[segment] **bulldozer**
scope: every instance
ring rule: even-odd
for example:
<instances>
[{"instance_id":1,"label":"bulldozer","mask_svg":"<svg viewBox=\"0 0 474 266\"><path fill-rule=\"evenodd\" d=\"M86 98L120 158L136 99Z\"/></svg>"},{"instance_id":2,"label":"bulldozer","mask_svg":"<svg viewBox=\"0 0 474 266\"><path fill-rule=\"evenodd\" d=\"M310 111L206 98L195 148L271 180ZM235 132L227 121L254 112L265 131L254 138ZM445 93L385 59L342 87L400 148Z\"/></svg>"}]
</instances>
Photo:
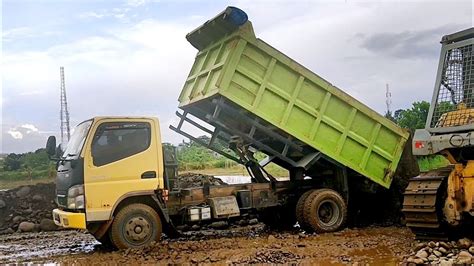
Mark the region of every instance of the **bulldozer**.
<instances>
[{"instance_id":1,"label":"bulldozer","mask_svg":"<svg viewBox=\"0 0 474 266\"><path fill-rule=\"evenodd\" d=\"M428 115L424 129L419 129L415 131L412 144L413 156L423 156L442 155L450 162L446 167L425 172L410 180L404 194L403 209L407 226L415 233L418 239L446 239L453 235L470 233L474 232L474 86L474 27L444 36L441 40L441 51L434 90Z\"/></svg>"}]
</instances>

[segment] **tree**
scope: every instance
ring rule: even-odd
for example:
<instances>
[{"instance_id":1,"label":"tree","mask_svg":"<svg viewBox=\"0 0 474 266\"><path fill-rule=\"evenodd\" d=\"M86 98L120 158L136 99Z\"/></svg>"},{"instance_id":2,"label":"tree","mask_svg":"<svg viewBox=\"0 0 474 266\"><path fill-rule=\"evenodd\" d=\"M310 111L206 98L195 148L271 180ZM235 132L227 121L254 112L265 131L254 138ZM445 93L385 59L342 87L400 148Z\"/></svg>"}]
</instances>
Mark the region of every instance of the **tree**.
<instances>
[{"instance_id":1,"label":"tree","mask_svg":"<svg viewBox=\"0 0 474 266\"><path fill-rule=\"evenodd\" d=\"M408 128L412 130L424 128L430 106L429 102L423 101L419 102L414 102L411 109L404 109L406 110L400 109L394 112L394 118L396 122L399 126L404 128Z\"/></svg>"},{"instance_id":2,"label":"tree","mask_svg":"<svg viewBox=\"0 0 474 266\"><path fill-rule=\"evenodd\" d=\"M3 167L5 171L13 171L17 170L21 168L21 155L13 153L11 153L7 155L4 160L4 167Z\"/></svg>"}]
</instances>

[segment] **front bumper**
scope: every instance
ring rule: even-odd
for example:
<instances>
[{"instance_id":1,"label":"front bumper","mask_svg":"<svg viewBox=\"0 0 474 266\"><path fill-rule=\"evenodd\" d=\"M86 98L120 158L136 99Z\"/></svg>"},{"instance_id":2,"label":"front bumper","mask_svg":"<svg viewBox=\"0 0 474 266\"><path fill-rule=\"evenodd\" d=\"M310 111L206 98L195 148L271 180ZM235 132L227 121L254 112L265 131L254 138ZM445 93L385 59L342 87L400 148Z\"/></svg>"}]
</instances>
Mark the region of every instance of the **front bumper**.
<instances>
[{"instance_id":1,"label":"front bumper","mask_svg":"<svg viewBox=\"0 0 474 266\"><path fill-rule=\"evenodd\" d=\"M53 209L53 219L56 225L66 228L86 229L86 220L85 215L84 213L80 213L68 212L57 209Z\"/></svg>"}]
</instances>

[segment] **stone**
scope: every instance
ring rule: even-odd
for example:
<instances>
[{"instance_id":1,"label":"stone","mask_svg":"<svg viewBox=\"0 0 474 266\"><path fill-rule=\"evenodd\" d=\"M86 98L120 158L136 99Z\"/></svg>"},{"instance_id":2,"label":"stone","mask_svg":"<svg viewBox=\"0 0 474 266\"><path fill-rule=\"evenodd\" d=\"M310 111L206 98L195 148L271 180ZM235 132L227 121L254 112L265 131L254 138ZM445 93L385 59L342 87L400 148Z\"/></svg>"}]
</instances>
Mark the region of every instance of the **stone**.
<instances>
[{"instance_id":1,"label":"stone","mask_svg":"<svg viewBox=\"0 0 474 266\"><path fill-rule=\"evenodd\" d=\"M14 230L11 228L7 228L7 229L0 231L0 235L3 234L10 234L14 233Z\"/></svg>"},{"instance_id":2,"label":"stone","mask_svg":"<svg viewBox=\"0 0 474 266\"><path fill-rule=\"evenodd\" d=\"M419 250L416 254L415 256L418 258L427 258L429 255L427 251L423 250Z\"/></svg>"},{"instance_id":3,"label":"stone","mask_svg":"<svg viewBox=\"0 0 474 266\"><path fill-rule=\"evenodd\" d=\"M458 244L459 248L466 249L470 249L468 248L472 245L472 241L471 240L467 238L463 238L458 240Z\"/></svg>"},{"instance_id":4,"label":"stone","mask_svg":"<svg viewBox=\"0 0 474 266\"><path fill-rule=\"evenodd\" d=\"M186 225L180 225L176 226L176 229L180 231L185 231L189 230L189 226L185 224Z\"/></svg>"},{"instance_id":5,"label":"stone","mask_svg":"<svg viewBox=\"0 0 474 266\"><path fill-rule=\"evenodd\" d=\"M428 260L432 262L433 261L439 260L437 259L439 258L435 255L433 254L429 256L428 259Z\"/></svg>"},{"instance_id":6,"label":"stone","mask_svg":"<svg viewBox=\"0 0 474 266\"><path fill-rule=\"evenodd\" d=\"M442 255L442 253L440 251L436 250L434 250L433 253L436 257L441 257Z\"/></svg>"},{"instance_id":7,"label":"stone","mask_svg":"<svg viewBox=\"0 0 474 266\"><path fill-rule=\"evenodd\" d=\"M449 250L451 247L451 245L445 242L441 242L439 243L440 247L446 248L444 249Z\"/></svg>"},{"instance_id":8,"label":"stone","mask_svg":"<svg viewBox=\"0 0 474 266\"><path fill-rule=\"evenodd\" d=\"M443 266L449 266L453 265L453 263L447 260L440 260L440 264L438 265Z\"/></svg>"},{"instance_id":9,"label":"stone","mask_svg":"<svg viewBox=\"0 0 474 266\"><path fill-rule=\"evenodd\" d=\"M459 252L458 257L462 257L471 258L474 256L472 255L467 251L463 250Z\"/></svg>"},{"instance_id":10,"label":"stone","mask_svg":"<svg viewBox=\"0 0 474 266\"><path fill-rule=\"evenodd\" d=\"M13 216L12 222L15 223L15 224L20 222L24 220L24 217L20 216L15 216L14 218Z\"/></svg>"},{"instance_id":11,"label":"stone","mask_svg":"<svg viewBox=\"0 0 474 266\"><path fill-rule=\"evenodd\" d=\"M28 196L31 190L29 186L25 186L21 187L16 193L16 196L19 197L23 198L24 197Z\"/></svg>"},{"instance_id":12,"label":"stone","mask_svg":"<svg viewBox=\"0 0 474 266\"><path fill-rule=\"evenodd\" d=\"M192 227L191 225L191 230L196 230L194 231L200 230L200 226L196 224L195 223Z\"/></svg>"},{"instance_id":13,"label":"stone","mask_svg":"<svg viewBox=\"0 0 474 266\"><path fill-rule=\"evenodd\" d=\"M440 251L442 254L446 254L447 253L447 249L443 247L439 247L438 251L439 249L439 253Z\"/></svg>"},{"instance_id":14,"label":"stone","mask_svg":"<svg viewBox=\"0 0 474 266\"><path fill-rule=\"evenodd\" d=\"M250 219L248 222L249 225L253 225L258 223L258 221L255 217L254 219Z\"/></svg>"},{"instance_id":15,"label":"stone","mask_svg":"<svg viewBox=\"0 0 474 266\"><path fill-rule=\"evenodd\" d=\"M416 265L424 264L424 261L422 260L423 259L417 258L413 260L413 263L418 264Z\"/></svg>"},{"instance_id":16,"label":"stone","mask_svg":"<svg viewBox=\"0 0 474 266\"><path fill-rule=\"evenodd\" d=\"M469 252L474 255L474 246L472 246L469 248Z\"/></svg>"},{"instance_id":17,"label":"stone","mask_svg":"<svg viewBox=\"0 0 474 266\"><path fill-rule=\"evenodd\" d=\"M268 239L268 241L272 242L273 241L277 240L276 239L273 235L269 235L267 239Z\"/></svg>"},{"instance_id":18,"label":"stone","mask_svg":"<svg viewBox=\"0 0 474 266\"><path fill-rule=\"evenodd\" d=\"M4 202L1 198L0 200L0 209L7 207L6 206L5 200Z\"/></svg>"},{"instance_id":19,"label":"stone","mask_svg":"<svg viewBox=\"0 0 474 266\"><path fill-rule=\"evenodd\" d=\"M41 195L37 194L33 196L32 199L34 201L42 201L43 199L43 197Z\"/></svg>"},{"instance_id":20,"label":"stone","mask_svg":"<svg viewBox=\"0 0 474 266\"><path fill-rule=\"evenodd\" d=\"M415 252L424 248L425 246L426 248L426 243L422 242L423 243L419 243L415 246L414 250Z\"/></svg>"},{"instance_id":21,"label":"stone","mask_svg":"<svg viewBox=\"0 0 474 266\"><path fill-rule=\"evenodd\" d=\"M21 232L31 232L35 230L35 224L30 222L21 222L18 227L18 230Z\"/></svg>"},{"instance_id":22,"label":"stone","mask_svg":"<svg viewBox=\"0 0 474 266\"><path fill-rule=\"evenodd\" d=\"M462 265L467 264L465 265L470 264L471 264L472 260L472 258L466 257L459 257L457 261L456 260L456 264L464 264Z\"/></svg>"},{"instance_id":23,"label":"stone","mask_svg":"<svg viewBox=\"0 0 474 266\"><path fill-rule=\"evenodd\" d=\"M216 229L222 229L227 227L228 225L229 224L225 221L216 221L218 222L214 222L209 225L209 227Z\"/></svg>"},{"instance_id":24,"label":"stone","mask_svg":"<svg viewBox=\"0 0 474 266\"><path fill-rule=\"evenodd\" d=\"M43 219L40 221L39 228L42 231L53 231L57 229L57 227L53 220L49 219Z\"/></svg>"},{"instance_id":25,"label":"stone","mask_svg":"<svg viewBox=\"0 0 474 266\"><path fill-rule=\"evenodd\" d=\"M429 247L431 248L435 248L436 247L436 243L432 241L431 240L428 244Z\"/></svg>"}]
</instances>

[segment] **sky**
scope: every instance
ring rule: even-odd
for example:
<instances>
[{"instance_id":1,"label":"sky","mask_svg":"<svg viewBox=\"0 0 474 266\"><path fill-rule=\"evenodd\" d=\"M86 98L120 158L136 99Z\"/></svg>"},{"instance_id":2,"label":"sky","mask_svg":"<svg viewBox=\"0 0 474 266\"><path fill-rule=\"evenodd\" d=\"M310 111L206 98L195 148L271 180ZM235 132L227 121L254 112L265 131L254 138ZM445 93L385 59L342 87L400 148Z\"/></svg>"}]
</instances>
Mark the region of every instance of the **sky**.
<instances>
[{"instance_id":1,"label":"sky","mask_svg":"<svg viewBox=\"0 0 474 266\"><path fill-rule=\"evenodd\" d=\"M197 52L185 39L185 35L230 5L244 9L252 23L257 36L378 112L385 113L386 83L392 94L391 110L409 108L414 101L431 100L441 45L439 41L443 35L473 26L473 6L471 1L274 1L198 1L194 0L174 1L168 0L84 1L62 0L4 0L0 2L2 13L0 128L0 153L33 151L44 146L48 135L59 135L60 85L59 67L64 66L69 113L72 127L89 118L101 115L135 115L156 116L160 118L163 142L180 143L184 138L168 129L169 124L176 124L177 99Z\"/></svg>"}]
</instances>

